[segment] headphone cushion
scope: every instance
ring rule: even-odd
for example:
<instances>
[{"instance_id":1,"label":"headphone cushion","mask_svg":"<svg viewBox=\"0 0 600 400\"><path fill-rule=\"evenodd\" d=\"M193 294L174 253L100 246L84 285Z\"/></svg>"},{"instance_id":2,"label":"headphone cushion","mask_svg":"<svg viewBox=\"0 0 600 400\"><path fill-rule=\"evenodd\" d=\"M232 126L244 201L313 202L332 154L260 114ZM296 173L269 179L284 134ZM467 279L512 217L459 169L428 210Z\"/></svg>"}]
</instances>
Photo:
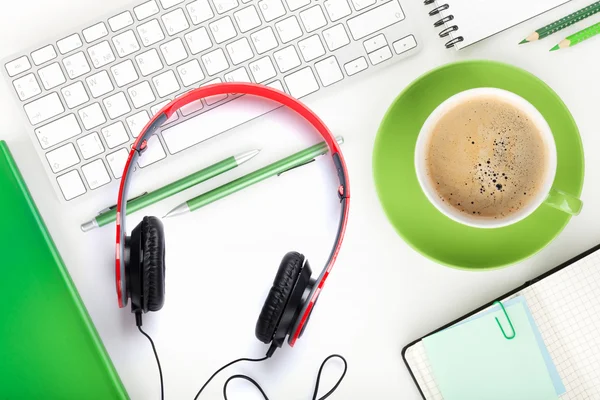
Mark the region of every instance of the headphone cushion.
<instances>
[{"instance_id":1,"label":"headphone cushion","mask_svg":"<svg viewBox=\"0 0 600 400\"><path fill-rule=\"evenodd\" d=\"M161 221L155 217L144 217L142 222L143 254L143 307L144 311L159 311L163 306L165 298L165 243L163 226Z\"/></svg>"},{"instance_id":2,"label":"headphone cushion","mask_svg":"<svg viewBox=\"0 0 600 400\"><path fill-rule=\"evenodd\" d=\"M257 322L255 332L257 339L266 344L271 342L279 322L298 279L304 263L304 256L296 252L289 252L284 257L280 265Z\"/></svg>"}]
</instances>

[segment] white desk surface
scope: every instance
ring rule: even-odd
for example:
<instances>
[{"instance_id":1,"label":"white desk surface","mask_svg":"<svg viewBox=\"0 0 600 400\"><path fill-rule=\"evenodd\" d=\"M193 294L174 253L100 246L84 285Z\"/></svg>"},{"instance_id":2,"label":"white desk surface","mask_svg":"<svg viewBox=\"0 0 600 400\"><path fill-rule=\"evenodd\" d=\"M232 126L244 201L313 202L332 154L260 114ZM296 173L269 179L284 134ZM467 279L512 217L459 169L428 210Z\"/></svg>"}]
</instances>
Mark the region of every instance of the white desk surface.
<instances>
[{"instance_id":1,"label":"white desk surface","mask_svg":"<svg viewBox=\"0 0 600 400\"><path fill-rule=\"evenodd\" d=\"M400 352L405 344L600 242L600 158L594 155L600 145L598 113L600 102L600 76L598 72L599 37L568 50L550 54L547 50L567 34L600 20L600 14L539 43L522 46L516 44L531 31L589 3L578 0L460 52L445 50L421 1L402 0L406 12L416 18L422 51L401 63L307 102L337 135L345 136L344 151L350 171L353 195L346 241L303 339L293 348L283 347L265 364L236 366L211 384L205 398L221 398L223 380L232 373L248 372L264 386L271 399L309 399L320 362L331 353L343 353L349 362L348 375L333 399L419 399L419 395L403 363ZM393 99L407 84L426 71L449 62L468 59L490 59L511 63L534 73L553 87L570 109L579 126L586 151L586 178L583 195L584 209L551 245L527 261L498 271L478 273L460 271L440 266L415 252L397 236L380 208L372 177L372 149L379 122ZM336 228L338 214L333 167L325 160L265 182L183 218L166 220L167 248L167 300L162 312L144 316L144 325L157 344L163 366L167 399L191 398L216 368L237 357L262 356L267 348L254 338L254 324L281 258L289 249L306 253L317 271L325 260ZM132 399L155 399L159 397L157 369L148 342L136 330L133 316L116 305L113 263L114 229L106 227L84 235L78 226L113 199L94 199L75 208L59 203L45 175L5 83L0 84L0 108L4 113L0 138L7 141L105 345ZM264 148L260 157L228 174L189 191L197 194L318 140L300 121L285 110L280 110L203 144L172 165L155 168L154 187L224 157L256 147ZM4 1L0 21L0 59L63 33L65 29L126 4L124 0L30 0L26 2ZM128 219L131 230L143 215L161 215L190 196L189 192L169 199ZM231 399L260 399L259 394L243 381L231 384ZM333 364L325 372L323 390L338 377L339 368Z\"/></svg>"}]
</instances>

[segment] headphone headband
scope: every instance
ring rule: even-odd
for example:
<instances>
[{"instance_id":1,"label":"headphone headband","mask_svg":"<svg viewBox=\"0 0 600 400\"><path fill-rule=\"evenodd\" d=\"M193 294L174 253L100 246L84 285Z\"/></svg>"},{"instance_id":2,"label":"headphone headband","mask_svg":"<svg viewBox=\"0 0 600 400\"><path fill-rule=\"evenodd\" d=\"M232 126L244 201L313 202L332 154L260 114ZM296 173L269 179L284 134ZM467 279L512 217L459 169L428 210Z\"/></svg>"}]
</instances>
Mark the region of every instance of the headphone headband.
<instances>
[{"instance_id":1,"label":"headphone headband","mask_svg":"<svg viewBox=\"0 0 600 400\"><path fill-rule=\"evenodd\" d=\"M271 87L249 83L230 82L211 85L195 89L177 98L162 108L146 125L134 143L127 159L122 176L119 190L116 213L116 255L115 266L118 303L121 308L127 306L127 297L125 283L125 274L126 204L131 168L146 149L148 140L176 111L192 102L216 95L233 93L256 96L274 101L293 110L313 126L326 142L335 165L339 181L338 194L342 207L340 221L336 238L332 251L327 262L315 284L310 296L310 300L306 302L296 323L292 330L289 343L292 347L301 334L325 281L335 262L343 240L347 221L349 205L350 191L346 165L340 148L334 137L326 126L316 114L299 101L285 93Z\"/></svg>"}]
</instances>

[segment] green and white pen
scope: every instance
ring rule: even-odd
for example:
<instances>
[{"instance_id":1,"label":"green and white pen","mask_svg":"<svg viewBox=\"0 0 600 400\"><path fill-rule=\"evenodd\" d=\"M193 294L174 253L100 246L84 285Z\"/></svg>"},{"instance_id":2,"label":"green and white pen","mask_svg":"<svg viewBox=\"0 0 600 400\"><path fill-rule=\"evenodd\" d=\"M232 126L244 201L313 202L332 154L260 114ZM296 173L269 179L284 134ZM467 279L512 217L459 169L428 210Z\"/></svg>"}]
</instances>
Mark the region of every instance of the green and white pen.
<instances>
[{"instance_id":1,"label":"green and white pen","mask_svg":"<svg viewBox=\"0 0 600 400\"><path fill-rule=\"evenodd\" d=\"M252 150L235 156L229 157L215 164L194 173L174 182L152 192L144 194L127 202L127 215L151 205L157 202L233 169L248 161L259 154L260 150ZM113 222L116 220L116 208L110 208L105 211L100 213L96 218L81 225L81 229L86 232Z\"/></svg>"},{"instance_id":2,"label":"green and white pen","mask_svg":"<svg viewBox=\"0 0 600 400\"><path fill-rule=\"evenodd\" d=\"M266 166L251 173L196 197L180 205L168 213L164 218L167 218L189 213L227 196L266 179L283 173L291 169L296 168L311 162L314 158L325 154L329 151L325 142L320 143ZM343 144L343 138L339 136L335 138L339 144Z\"/></svg>"}]
</instances>

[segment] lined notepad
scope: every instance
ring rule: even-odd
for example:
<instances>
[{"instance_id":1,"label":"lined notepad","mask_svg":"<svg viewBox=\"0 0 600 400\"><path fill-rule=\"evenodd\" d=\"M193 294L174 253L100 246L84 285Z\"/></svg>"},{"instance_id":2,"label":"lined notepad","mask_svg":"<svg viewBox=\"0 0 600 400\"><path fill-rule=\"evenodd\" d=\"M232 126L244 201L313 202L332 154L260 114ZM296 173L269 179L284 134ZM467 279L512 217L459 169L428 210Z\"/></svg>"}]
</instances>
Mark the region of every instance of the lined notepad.
<instances>
[{"instance_id":1,"label":"lined notepad","mask_svg":"<svg viewBox=\"0 0 600 400\"><path fill-rule=\"evenodd\" d=\"M433 3L436 7L430 10L441 22L435 26L439 26L443 29L440 33L457 49L461 49L484 39L566 3L571 0L437 0ZM435 12L436 8L440 12Z\"/></svg>"},{"instance_id":2,"label":"lined notepad","mask_svg":"<svg viewBox=\"0 0 600 400\"><path fill-rule=\"evenodd\" d=\"M558 399L563 400L600 399L600 253L596 251L588 256L528 287L505 300L519 295L524 296L566 390ZM444 400L434 376L423 342L423 340L406 349L405 358L426 400Z\"/></svg>"}]
</instances>

